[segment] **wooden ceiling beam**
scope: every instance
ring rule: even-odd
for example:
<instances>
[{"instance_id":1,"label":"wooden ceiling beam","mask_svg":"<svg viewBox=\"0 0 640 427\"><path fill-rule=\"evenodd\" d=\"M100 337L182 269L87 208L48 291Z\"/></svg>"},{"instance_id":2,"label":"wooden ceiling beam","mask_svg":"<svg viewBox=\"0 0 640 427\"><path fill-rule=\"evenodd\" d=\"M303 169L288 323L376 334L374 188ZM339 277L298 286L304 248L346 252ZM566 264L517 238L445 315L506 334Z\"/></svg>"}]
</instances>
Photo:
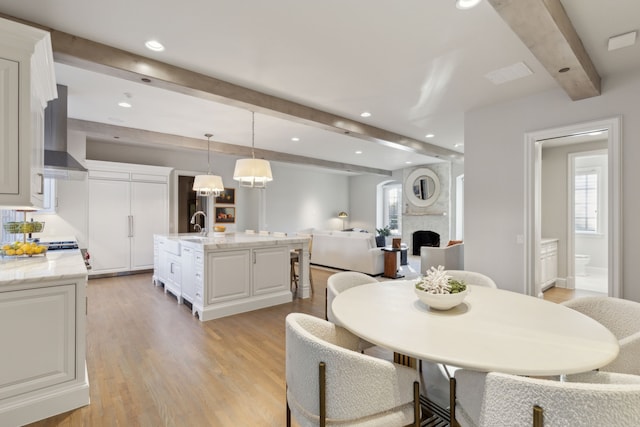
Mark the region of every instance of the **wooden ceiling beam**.
<instances>
[{"instance_id":1,"label":"wooden ceiling beam","mask_svg":"<svg viewBox=\"0 0 640 427\"><path fill-rule=\"evenodd\" d=\"M456 162L463 162L463 154L455 151L316 109L182 68L119 49L11 16L0 14L0 16L49 31L51 36L54 59L57 62L140 83L143 78L148 85L281 118L291 121L399 149L407 150L414 153Z\"/></svg>"},{"instance_id":2,"label":"wooden ceiling beam","mask_svg":"<svg viewBox=\"0 0 640 427\"><path fill-rule=\"evenodd\" d=\"M178 150L193 150L206 151L208 147L208 141L199 139L145 130L76 119L67 119L68 129L82 132L92 139L112 143L138 145L159 148ZM392 171L302 156L255 148L255 157L272 161L307 165L359 174L370 174L386 176L392 176ZM252 157L251 147L224 143L211 140L211 151L221 154L242 157Z\"/></svg>"},{"instance_id":3,"label":"wooden ceiling beam","mask_svg":"<svg viewBox=\"0 0 640 427\"><path fill-rule=\"evenodd\" d=\"M501 17L512 29L570 97L574 101L601 95L601 79L571 22L560 0L488 0Z\"/></svg>"}]
</instances>

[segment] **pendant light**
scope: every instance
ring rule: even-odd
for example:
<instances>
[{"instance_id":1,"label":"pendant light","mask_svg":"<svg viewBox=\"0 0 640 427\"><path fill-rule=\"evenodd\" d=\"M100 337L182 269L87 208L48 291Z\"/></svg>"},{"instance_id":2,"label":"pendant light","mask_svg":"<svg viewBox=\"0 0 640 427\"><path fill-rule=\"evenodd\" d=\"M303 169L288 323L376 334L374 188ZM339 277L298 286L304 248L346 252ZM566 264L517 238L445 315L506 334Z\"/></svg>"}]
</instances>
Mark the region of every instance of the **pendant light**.
<instances>
[{"instance_id":1,"label":"pendant light","mask_svg":"<svg viewBox=\"0 0 640 427\"><path fill-rule=\"evenodd\" d=\"M199 175L195 176L193 187L193 190L196 191L198 196L217 196L224 191L222 179L220 176L211 174L210 161L210 139L213 135L209 133L205 134L208 140L207 150L208 154L208 171L206 175Z\"/></svg>"},{"instance_id":2,"label":"pendant light","mask_svg":"<svg viewBox=\"0 0 640 427\"><path fill-rule=\"evenodd\" d=\"M270 164L267 160L261 159L256 159L254 151L255 143L255 113L252 111L252 158L246 159L238 159L236 162L233 179L239 181L240 187L262 188L266 188L266 183L273 180Z\"/></svg>"}]
</instances>

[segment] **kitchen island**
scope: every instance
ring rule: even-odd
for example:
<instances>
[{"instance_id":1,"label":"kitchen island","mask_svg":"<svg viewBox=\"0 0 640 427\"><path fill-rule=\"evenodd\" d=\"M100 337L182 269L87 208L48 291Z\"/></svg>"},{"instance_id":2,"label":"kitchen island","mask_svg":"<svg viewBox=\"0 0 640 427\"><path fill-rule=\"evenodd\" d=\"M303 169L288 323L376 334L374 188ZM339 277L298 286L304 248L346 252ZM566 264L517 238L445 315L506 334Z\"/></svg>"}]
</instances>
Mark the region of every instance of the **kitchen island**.
<instances>
[{"instance_id":1,"label":"kitchen island","mask_svg":"<svg viewBox=\"0 0 640 427\"><path fill-rule=\"evenodd\" d=\"M31 257L10 257L0 258L0 340L2 347L0 354L0 425L5 426L23 425L89 404L89 383L86 368L86 340L85 331L87 303L86 298L87 272L82 256L79 251L48 253Z\"/></svg>"},{"instance_id":2,"label":"kitchen island","mask_svg":"<svg viewBox=\"0 0 640 427\"><path fill-rule=\"evenodd\" d=\"M299 281L300 285L299 297L306 298L310 296L309 265L309 237L297 236L280 236L238 233L212 233L207 237L196 234L154 235L154 284L164 286L165 291L175 295L179 304L185 300L192 304L192 313L205 321L289 302L293 299L290 284L290 250L297 250L300 261Z\"/></svg>"}]
</instances>

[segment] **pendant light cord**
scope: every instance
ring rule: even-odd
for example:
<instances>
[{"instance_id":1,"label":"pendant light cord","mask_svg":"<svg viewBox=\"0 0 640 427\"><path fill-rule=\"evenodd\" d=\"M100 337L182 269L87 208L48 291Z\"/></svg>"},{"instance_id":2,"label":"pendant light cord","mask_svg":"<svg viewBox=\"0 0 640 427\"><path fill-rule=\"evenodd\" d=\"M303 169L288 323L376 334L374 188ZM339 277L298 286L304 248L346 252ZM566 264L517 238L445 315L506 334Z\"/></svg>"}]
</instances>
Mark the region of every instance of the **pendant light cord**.
<instances>
[{"instance_id":1,"label":"pendant light cord","mask_svg":"<svg viewBox=\"0 0 640 427\"><path fill-rule=\"evenodd\" d=\"M211 174L210 165L210 138L214 135L210 134L205 134L205 135L208 139L208 150L207 148L208 156L208 172L209 176Z\"/></svg>"},{"instance_id":2,"label":"pendant light cord","mask_svg":"<svg viewBox=\"0 0 640 427\"><path fill-rule=\"evenodd\" d=\"M254 147L255 145L255 112L252 111L252 158L255 159Z\"/></svg>"}]
</instances>

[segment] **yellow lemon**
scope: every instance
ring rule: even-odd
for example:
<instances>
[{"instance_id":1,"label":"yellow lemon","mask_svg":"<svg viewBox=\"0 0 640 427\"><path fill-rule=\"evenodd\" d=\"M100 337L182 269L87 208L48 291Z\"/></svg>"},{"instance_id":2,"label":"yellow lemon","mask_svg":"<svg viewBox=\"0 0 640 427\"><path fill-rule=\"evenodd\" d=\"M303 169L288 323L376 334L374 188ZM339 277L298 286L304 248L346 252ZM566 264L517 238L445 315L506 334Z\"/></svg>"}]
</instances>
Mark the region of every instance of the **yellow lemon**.
<instances>
[{"instance_id":1,"label":"yellow lemon","mask_svg":"<svg viewBox=\"0 0 640 427\"><path fill-rule=\"evenodd\" d=\"M44 251L44 247L40 246L35 248L35 252L36 254L40 254Z\"/></svg>"},{"instance_id":2,"label":"yellow lemon","mask_svg":"<svg viewBox=\"0 0 640 427\"><path fill-rule=\"evenodd\" d=\"M10 256L14 256L15 254L15 250L13 249L10 249L6 250L6 255Z\"/></svg>"},{"instance_id":3,"label":"yellow lemon","mask_svg":"<svg viewBox=\"0 0 640 427\"><path fill-rule=\"evenodd\" d=\"M18 249L15 251L16 255L23 255L24 253L25 252L21 249Z\"/></svg>"},{"instance_id":4,"label":"yellow lemon","mask_svg":"<svg viewBox=\"0 0 640 427\"><path fill-rule=\"evenodd\" d=\"M33 248L30 246L25 249L24 250L24 254L29 255L33 254L34 248Z\"/></svg>"},{"instance_id":5,"label":"yellow lemon","mask_svg":"<svg viewBox=\"0 0 640 427\"><path fill-rule=\"evenodd\" d=\"M2 250L6 250L4 251L11 249L11 246L7 244L6 244L2 246Z\"/></svg>"}]
</instances>

